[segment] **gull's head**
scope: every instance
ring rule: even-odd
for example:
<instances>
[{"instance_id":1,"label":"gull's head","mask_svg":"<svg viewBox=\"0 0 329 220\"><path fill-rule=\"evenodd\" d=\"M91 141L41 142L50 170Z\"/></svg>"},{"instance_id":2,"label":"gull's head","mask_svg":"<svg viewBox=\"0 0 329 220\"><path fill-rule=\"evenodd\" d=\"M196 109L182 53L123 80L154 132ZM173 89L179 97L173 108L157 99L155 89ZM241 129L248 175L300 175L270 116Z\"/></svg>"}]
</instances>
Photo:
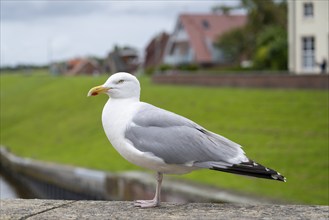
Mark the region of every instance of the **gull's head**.
<instances>
[{"instance_id":1,"label":"gull's head","mask_svg":"<svg viewBox=\"0 0 329 220\"><path fill-rule=\"evenodd\" d=\"M140 84L137 78L134 76L128 73L123 72L119 72L110 76L109 78L103 85L97 86L93 88L89 91L87 96L95 96L102 93L109 95L112 98L139 98L140 94Z\"/></svg>"}]
</instances>

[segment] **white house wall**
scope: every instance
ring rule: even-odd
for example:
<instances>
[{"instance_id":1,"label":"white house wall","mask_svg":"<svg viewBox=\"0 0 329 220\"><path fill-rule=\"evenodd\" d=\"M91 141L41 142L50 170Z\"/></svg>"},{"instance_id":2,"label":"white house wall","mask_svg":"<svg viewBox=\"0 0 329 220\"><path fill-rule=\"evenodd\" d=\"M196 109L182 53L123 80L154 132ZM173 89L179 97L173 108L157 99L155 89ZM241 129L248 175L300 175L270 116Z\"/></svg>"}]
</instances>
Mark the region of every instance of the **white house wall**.
<instances>
[{"instance_id":1,"label":"white house wall","mask_svg":"<svg viewBox=\"0 0 329 220\"><path fill-rule=\"evenodd\" d=\"M184 63L191 63L193 60L194 54L193 50L189 45L189 48L187 54L183 55L182 55L178 52L177 48L172 48L175 47L175 43L185 42L189 42L189 38L187 33L178 20L174 32L169 39L165 50L164 61L165 64L174 65L176 65ZM174 51L173 52L173 53L170 52Z\"/></svg>"},{"instance_id":2,"label":"white house wall","mask_svg":"<svg viewBox=\"0 0 329 220\"><path fill-rule=\"evenodd\" d=\"M288 37L289 49L289 70L297 74L306 73L320 73L320 69L318 65L313 68L307 70L303 68L302 57L302 37L314 37L315 41L315 59L316 63L319 63L326 59L328 64L329 54L329 9L329 0L288 0L288 31L289 39ZM313 3L313 10L314 14L312 18L304 17L304 3Z\"/></svg>"}]
</instances>

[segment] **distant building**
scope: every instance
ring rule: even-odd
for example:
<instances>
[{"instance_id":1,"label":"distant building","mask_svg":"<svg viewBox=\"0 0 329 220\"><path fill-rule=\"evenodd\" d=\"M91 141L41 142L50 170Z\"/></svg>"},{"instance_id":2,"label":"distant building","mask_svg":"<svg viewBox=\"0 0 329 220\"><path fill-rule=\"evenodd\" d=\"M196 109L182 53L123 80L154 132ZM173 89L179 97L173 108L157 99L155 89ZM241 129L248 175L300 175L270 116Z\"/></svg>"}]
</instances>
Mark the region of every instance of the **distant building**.
<instances>
[{"instance_id":1,"label":"distant building","mask_svg":"<svg viewBox=\"0 0 329 220\"><path fill-rule=\"evenodd\" d=\"M289 59L289 71L298 74L328 72L329 46L329 1L325 0L302 0L294 1L290 0L288 3L288 27Z\"/></svg>"},{"instance_id":2,"label":"distant building","mask_svg":"<svg viewBox=\"0 0 329 220\"><path fill-rule=\"evenodd\" d=\"M150 43L147 46L145 50L144 67L145 68L150 68L158 66L163 63L163 59L166 45L168 41L169 37L168 33L162 32L152 39Z\"/></svg>"},{"instance_id":3,"label":"distant building","mask_svg":"<svg viewBox=\"0 0 329 220\"><path fill-rule=\"evenodd\" d=\"M105 61L105 69L107 73L125 72L134 73L136 72L139 66L139 59L138 52L136 49L129 47L124 47L122 48L116 47L112 52L111 51Z\"/></svg>"},{"instance_id":4,"label":"distant building","mask_svg":"<svg viewBox=\"0 0 329 220\"><path fill-rule=\"evenodd\" d=\"M214 46L214 42L218 40L218 37L224 33L238 27L245 25L247 20L247 17L243 15L236 15L200 14L181 14L178 18L176 25L172 34L170 37L166 46L164 58L164 63L172 65L186 64L211 65L225 63L224 57L220 50Z\"/></svg>"},{"instance_id":5,"label":"distant building","mask_svg":"<svg viewBox=\"0 0 329 220\"><path fill-rule=\"evenodd\" d=\"M66 75L79 75L83 74L90 75L96 75L100 74L100 69L99 65L97 61L89 58L74 58L76 59L69 60L66 64Z\"/></svg>"}]
</instances>

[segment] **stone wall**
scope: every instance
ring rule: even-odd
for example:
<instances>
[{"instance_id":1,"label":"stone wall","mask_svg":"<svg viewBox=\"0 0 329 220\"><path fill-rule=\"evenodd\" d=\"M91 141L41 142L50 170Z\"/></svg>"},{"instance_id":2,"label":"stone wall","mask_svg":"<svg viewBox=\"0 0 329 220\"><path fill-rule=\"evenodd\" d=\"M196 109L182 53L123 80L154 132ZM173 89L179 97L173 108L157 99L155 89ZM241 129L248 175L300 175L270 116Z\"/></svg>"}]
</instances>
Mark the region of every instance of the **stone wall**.
<instances>
[{"instance_id":1,"label":"stone wall","mask_svg":"<svg viewBox=\"0 0 329 220\"><path fill-rule=\"evenodd\" d=\"M1 214L0 219L42 219L55 220L60 219L64 220L69 219L133 219L137 220L142 219L162 220L179 219L184 219L188 220L201 219L231 220L238 219L276 219L280 220L285 219L329 219L329 210L328 206L313 206L291 205L261 205L237 204L192 203L187 204L179 203L162 203L161 207L144 209L134 207L132 202L87 201L40 200L24 200L16 199L14 200L2 200L0 208Z\"/></svg>"}]
</instances>

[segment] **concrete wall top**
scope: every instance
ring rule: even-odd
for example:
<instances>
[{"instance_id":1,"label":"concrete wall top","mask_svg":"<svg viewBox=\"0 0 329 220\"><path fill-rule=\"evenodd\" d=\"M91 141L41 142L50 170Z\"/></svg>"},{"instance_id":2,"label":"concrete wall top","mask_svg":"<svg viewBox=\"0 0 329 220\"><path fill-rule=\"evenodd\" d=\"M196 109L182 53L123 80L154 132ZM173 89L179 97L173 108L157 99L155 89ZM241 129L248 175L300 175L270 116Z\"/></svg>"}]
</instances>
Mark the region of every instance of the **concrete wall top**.
<instances>
[{"instance_id":1,"label":"concrete wall top","mask_svg":"<svg viewBox=\"0 0 329 220\"><path fill-rule=\"evenodd\" d=\"M144 209L134 207L132 202L87 201L40 200L27 200L16 199L12 200L1 200L0 212L1 211L0 219L46 219L50 220L55 219L60 219L64 220L69 219L157 219L281 219L329 219L329 206L312 206L290 205L263 205L229 204L199 203L180 204L176 203L163 203L161 207Z\"/></svg>"}]
</instances>

